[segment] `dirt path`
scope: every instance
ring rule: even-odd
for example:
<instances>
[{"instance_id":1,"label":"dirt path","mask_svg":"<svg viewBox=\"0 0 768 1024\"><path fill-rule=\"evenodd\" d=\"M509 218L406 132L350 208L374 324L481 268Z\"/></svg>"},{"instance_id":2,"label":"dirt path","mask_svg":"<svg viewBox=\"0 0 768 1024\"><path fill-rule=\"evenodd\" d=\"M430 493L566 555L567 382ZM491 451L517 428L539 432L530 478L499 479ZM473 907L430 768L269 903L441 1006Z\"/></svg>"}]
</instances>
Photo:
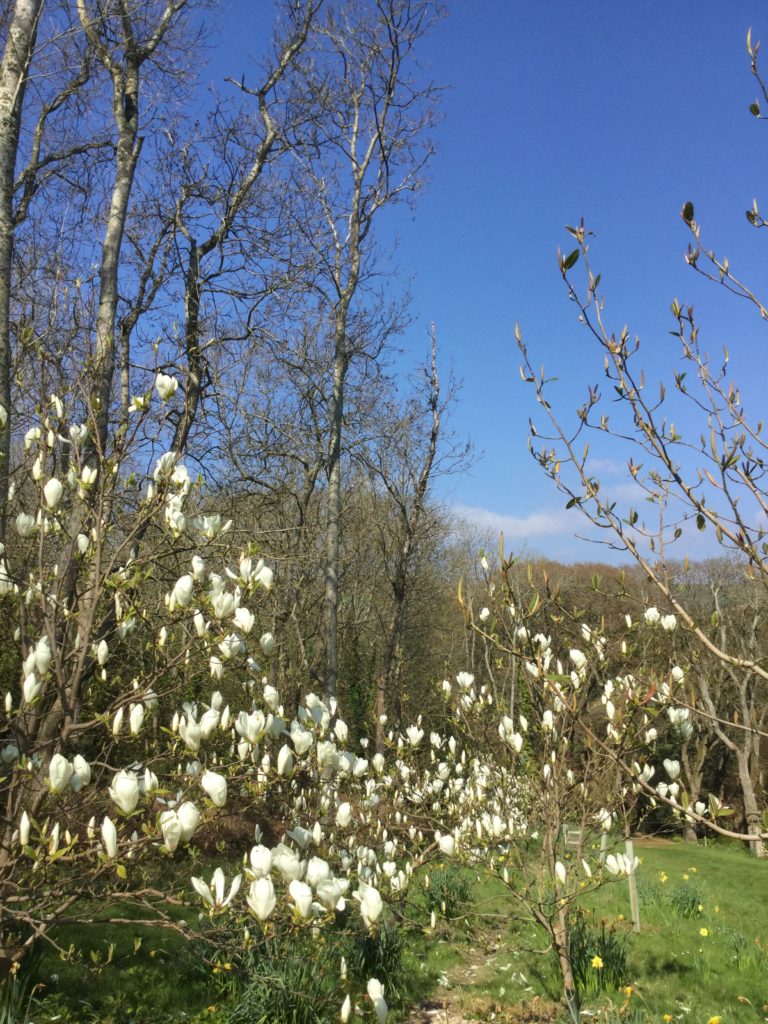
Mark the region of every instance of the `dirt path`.
<instances>
[{"instance_id":1,"label":"dirt path","mask_svg":"<svg viewBox=\"0 0 768 1024\"><path fill-rule=\"evenodd\" d=\"M471 991L477 983L481 982L500 954L500 941L502 932L483 935L483 942L467 947L461 962L455 965L442 975L434 992L410 1013L406 1024L480 1024L492 1020L497 1024L550 1024L555 1021L559 1008L554 1004L536 997L525 1006L500 1008L490 995L477 990Z\"/></svg>"}]
</instances>

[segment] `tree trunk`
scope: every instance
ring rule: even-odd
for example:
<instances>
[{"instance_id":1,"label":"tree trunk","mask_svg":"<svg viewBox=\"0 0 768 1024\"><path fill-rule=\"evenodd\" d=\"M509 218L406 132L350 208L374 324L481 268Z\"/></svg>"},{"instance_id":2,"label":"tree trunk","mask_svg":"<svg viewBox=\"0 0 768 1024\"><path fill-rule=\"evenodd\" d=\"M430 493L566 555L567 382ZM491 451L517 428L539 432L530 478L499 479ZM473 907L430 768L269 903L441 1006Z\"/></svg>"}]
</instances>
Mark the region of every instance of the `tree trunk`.
<instances>
[{"instance_id":1,"label":"tree trunk","mask_svg":"<svg viewBox=\"0 0 768 1024\"><path fill-rule=\"evenodd\" d=\"M0 428L0 542L4 542L9 488L11 421L11 373L12 359L10 333L10 314L14 233L13 210L14 183L22 110L28 70L34 48L42 0L16 0L0 68L0 402L6 413L6 421Z\"/></svg>"},{"instance_id":2,"label":"tree trunk","mask_svg":"<svg viewBox=\"0 0 768 1024\"><path fill-rule=\"evenodd\" d=\"M401 572L393 588L393 607L385 638L381 667L376 683L375 712L375 742L377 751L383 751L384 729L383 718L386 714L386 698L394 668L396 647L401 633L402 617L406 588L405 573Z\"/></svg>"},{"instance_id":3,"label":"tree trunk","mask_svg":"<svg viewBox=\"0 0 768 1024\"><path fill-rule=\"evenodd\" d=\"M736 753L739 779L742 792L744 811L747 824L747 832L756 838L748 844L756 857L762 858L766 856L765 844L761 837L762 830L761 828L760 813L756 797L754 784L749 768L749 757L745 755L743 751L737 749Z\"/></svg>"},{"instance_id":4,"label":"tree trunk","mask_svg":"<svg viewBox=\"0 0 768 1024\"><path fill-rule=\"evenodd\" d=\"M346 337L346 318L342 313L337 319L333 371L333 386L328 469L328 479L324 619L325 641L325 693L328 698L335 697L338 680L338 615L341 520L341 451L344 405L344 387L347 368Z\"/></svg>"},{"instance_id":5,"label":"tree trunk","mask_svg":"<svg viewBox=\"0 0 768 1024\"><path fill-rule=\"evenodd\" d=\"M578 995L574 980L571 961L566 911L562 908L553 924L553 937L563 982L563 991L564 999L572 1024L579 1024L580 1019Z\"/></svg>"},{"instance_id":6,"label":"tree trunk","mask_svg":"<svg viewBox=\"0 0 768 1024\"><path fill-rule=\"evenodd\" d=\"M118 278L122 243L135 171L138 162L142 141L137 135L138 101L138 68L134 77L129 76L130 86L126 88L125 96L115 95L115 107L122 106L130 112L119 132L115 177L102 247L99 281L99 294L96 324L95 378L92 393L95 404L95 416L97 427L97 440L101 452L105 453L109 430L109 415L115 369L115 332L118 303Z\"/></svg>"}]
</instances>

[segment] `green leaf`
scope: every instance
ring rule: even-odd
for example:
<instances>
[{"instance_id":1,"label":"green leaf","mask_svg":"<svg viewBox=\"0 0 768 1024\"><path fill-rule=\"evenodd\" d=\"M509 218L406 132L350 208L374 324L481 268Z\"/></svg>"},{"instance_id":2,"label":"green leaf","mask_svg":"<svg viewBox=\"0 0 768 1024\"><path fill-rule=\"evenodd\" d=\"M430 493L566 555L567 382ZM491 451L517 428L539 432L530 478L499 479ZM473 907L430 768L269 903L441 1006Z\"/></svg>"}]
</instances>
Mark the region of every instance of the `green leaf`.
<instances>
[{"instance_id":1,"label":"green leaf","mask_svg":"<svg viewBox=\"0 0 768 1024\"><path fill-rule=\"evenodd\" d=\"M703 514L698 513L696 517L696 523L697 527L700 531L704 531L706 526L706 520Z\"/></svg>"},{"instance_id":2,"label":"green leaf","mask_svg":"<svg viewBox=\"0 0 768 1024\"><path fill-rule=\"evenodd\" d=\"M756 117L760 117L761 113L758 101L756 101L749 105L749 110L752 115Z\"/></svg>"},{"instance_id":3,"label":"green leaf","mask_svg":"<svg viewBox=\"0 0 768 1024\"><path fill-rule=\"evenodd\" d=\"M579 250L575 249L564 259L563 264L563 270L566 271L570 270L576 263L579 257Z\"/></svg>"}]
</instances>

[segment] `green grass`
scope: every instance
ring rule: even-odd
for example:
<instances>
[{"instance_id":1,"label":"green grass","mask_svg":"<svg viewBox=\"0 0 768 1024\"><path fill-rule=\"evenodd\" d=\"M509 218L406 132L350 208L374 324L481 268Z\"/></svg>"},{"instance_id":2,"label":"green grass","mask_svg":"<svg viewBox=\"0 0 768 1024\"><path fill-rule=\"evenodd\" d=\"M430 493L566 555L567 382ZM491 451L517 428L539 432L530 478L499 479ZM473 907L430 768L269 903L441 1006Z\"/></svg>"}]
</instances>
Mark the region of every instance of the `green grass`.
<instances>
[{"instance_id":1,"label":"green grass","mask_svg":"<svg viewBox=\"0 0 768 1024\"><path fill-rule=\"evenodd\" d=\"M635 843L642 862L639 873L641 933L632 933L627 881L608 885L585 901L588 943L604 926L608 935L627 942L629 998L621 989L598 992L594 984L584 1006L600 1024L662 1024L667 1014L675 1021L705 1024L714 1016L726 1024L757 1024L768 1018L768 868L768 862L751 859L740 847L717 844ZM81 951L75 959L62 961L53 951L45 952L30 980L42 986L30 1017L36 1024L55 1021L59 1024L164 1024L223 1020L229 1003L228 977L203 969L193 949L171 931L102 925L60 929L56 939ZM514 906L501 884L466 872L471 882L470 901L455 912L461 919L439 924L436 932L423 931L429 916L430 897L413 886L412 928L406 932L404 1002L449 992L454 1007L496 1022L557 1021L560 978L542 935L534 927L516 920ZM405 1017L404 1006L393 1006L392 1023Z\"/></svg>"},{"instance_id":2,"label":"green grass","mask_svg":"<svg viewBox=\"0 0 768 1024\"><path fill-rule=\"evenodd\" d=\"M639 873L641 933L632 932L627 881L609 884L583 903L594 935L604 926L606 933L626 942L629 960L625 984L633 989L630 996L621 988L587 997L584 1008L595 1012L584 1019L662 1024L667 1013L673 1020L707 1024L711 1017L720 1017L723 1024L755 1024L768 1018L768 862L751 859L741 847L716 844L635 843L642 862ZM474 936L433 943L427 950L430 968L444 972L455 988L453 1000L480 1015L496 1013L496 1020L518 1020L521 1006L539 1005L542 1021L557 1016L550 1006L560 998L559 978L552 958L540 950L544 943L534 927L513 921L514 909L501 887L487 882L474 886L478 912L492 906L496 919L509 915L502 930L479 924Z\"/></svg>"},{"instance_id":3,"label":"green grass","mask_svg":"<svg viewBox=\"0 0 768 1024\"><path fill-rule=\"evenodd\" d=\"M721 1017L723 1024L738 1024L765 1020L768 997L768 862L751 859L741 847L711 844L706 847L686 844L665 843L661 845L635 844L642 861L639 875L641 932L631 935L630 962L633 1001L643 1006L648 1021L661 1021L665 1013L679 1020L705 1021L714 1016ZM594 912L612 918L629 917L627 885L623 883L605 889L594 903Z\"/></svg>"},{"instance_id":4,"label":"green grass","mask_svg":"<svg viewBox=\"0 0 768 1024\"><path fill-rule=\"evenodd\" d=\"M219 980L201 967L188 943L171 930L102 924L91 926L71 926L58 929L54 937L63 948L71 946L78 952L71 958L63 959L52 950L45 950L31 978L37 986L38 1005L30 1017L36 1022L56 1021L62 1024L166 1024L191 1020L216 1001L221 991ZM131 916L130 908L121 908L125 916Z\"/></svg>"}]
</instances>

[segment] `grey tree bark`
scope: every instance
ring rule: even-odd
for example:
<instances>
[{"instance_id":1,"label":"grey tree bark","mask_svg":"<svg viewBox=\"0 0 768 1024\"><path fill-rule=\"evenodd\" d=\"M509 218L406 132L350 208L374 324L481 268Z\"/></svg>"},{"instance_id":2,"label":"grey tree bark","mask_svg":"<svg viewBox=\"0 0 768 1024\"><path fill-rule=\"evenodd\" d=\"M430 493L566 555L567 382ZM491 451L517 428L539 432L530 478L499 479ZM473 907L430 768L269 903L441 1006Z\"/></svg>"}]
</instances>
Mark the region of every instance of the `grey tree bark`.
<instances>
[{"instance_id":1,"label":"grey tree bark","mask_svg":"<svg viewBox=\"0 0 768 1024\"><path fill-rule=\"evenodd\" d=\"M8 503L12 419L11 396L11 370L12 362L10 320L14 235L14 215L13 208L15 175L18 152L22 112L29 68L35 45L38 22L44 0L15 0L0 68L0 403L5 411L5 420L0 427L0 542L4 542Z\"/></svg>"},{"instance_id":2,"label":"grey tree bark","mask_svg":"<svg viewBox=\"0 0 768 1024\"><path fill-rule=\"evenodd\" d=\"M96 432L95 442L102 454L106 449L109 433L110 408L116 367L116 325L119 295L119 274L121 250L135 173L144 140L139 132L141 66L152 56L168 33L180 11L186 6L187 0L168 0L148 38L141 42L136 35L129 0L117 0L116 9L119 32L119 47L111 48L105 40L107 16L100 13L92 17L85 0L77 0L78 17L96 57L108 73L112 84L112 107L117 137L115 152L115 168L111 194L101 249L91 396Z\"/></svg>"}]
</instances>

